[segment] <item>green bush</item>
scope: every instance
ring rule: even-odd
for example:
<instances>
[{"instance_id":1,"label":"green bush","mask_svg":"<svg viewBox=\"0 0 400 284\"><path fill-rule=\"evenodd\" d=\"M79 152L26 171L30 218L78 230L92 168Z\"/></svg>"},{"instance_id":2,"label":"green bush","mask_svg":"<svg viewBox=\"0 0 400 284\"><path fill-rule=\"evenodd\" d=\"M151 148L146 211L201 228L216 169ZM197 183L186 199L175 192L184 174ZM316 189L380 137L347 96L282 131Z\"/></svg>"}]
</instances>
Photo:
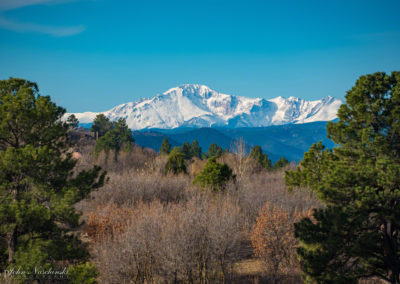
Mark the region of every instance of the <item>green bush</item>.
<instances>
[{"instance_id":1,"label":"green bush","mask_svg":"<svg viewBox=\"0 0 400 284\"><path fill-rule=\"evenodd\" d=\"M194 180L194 184L198 184L204 188L211 188L212 191L218 191L223 190L228 181L233 178L232 171L227 164L223 164L217 163L215 157L211 157L207 162L204 168L200 173L196 175Z\"/></svg>"},{"instance_id":2,"label":"green bush","mask_svg":"<svg viewBox=\"0 0 400 284\"><path fill-rule=\"evenodd\" d=\"M96 278L98 275L98 273L96 269L92 263L88 262L80 264L74 266L70 266L68 270L68 278L71 284L93 284L97 283Z\"/></svg>"},{"instance_id":3,"label":"green bush","mask_svg":"<svg viewBox=\"0 0 400 284\"><path fill-rule=\"evenodd\" d=\"M167 173L170 172L174 174L185 173L186 173L185 155L180 152L179 149L175 147L171 152L168 157L167 162L165 166L165 170Z\"/></svg>"},{"instance_id":4,"label":"green bush","mask_svg":"<svg viewBox=\"0 0 400 284\"><path fill-rule=\"evenodd\" d=\"M289 163L289 161L284 157L281 158L277 161L274 163L273 168L275 170L280 169L288 165Z\"/></svg>"}]
</instances>

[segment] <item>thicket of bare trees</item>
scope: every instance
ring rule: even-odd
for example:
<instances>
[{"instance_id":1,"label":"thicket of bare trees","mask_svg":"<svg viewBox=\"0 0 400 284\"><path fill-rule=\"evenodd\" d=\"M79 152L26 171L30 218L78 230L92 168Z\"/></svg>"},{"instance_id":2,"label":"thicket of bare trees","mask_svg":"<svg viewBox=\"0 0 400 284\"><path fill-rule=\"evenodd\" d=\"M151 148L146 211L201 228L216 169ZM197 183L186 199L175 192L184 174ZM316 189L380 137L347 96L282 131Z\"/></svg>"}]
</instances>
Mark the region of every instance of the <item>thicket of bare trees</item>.
<instances>
[{"instance_id":1,"label":"thicket of bare trees","mask_svg":"<svg viewBox=\"0 0 400 284\"><path fill-rule=\"evenodd\" d=\"M224 281L231 278L235 261L239 258L240 246L243 240L240 208L227 199L211 200L204 193L195 195L186 203L177 203L166 206L159 201L153 201L149 203L138 202L134 209L129 209L124 206L90 213L88 224L89 235L94 241L93 245L95 262L98 266L103 268L101 275L102 282L111 283L117 282L122 283L132 280L136 283L165 281L170 282L182 281L187 282L204 282L212 280Z\"/></svg>"},{"instance_id":2,"label":"thicket of bare trees","mask_svg":"<svg viewBox=\"0 0 400 284\"><path fill-rule=\"evenodd\" d=\"M94 262L100 274L98 282L105 283L179 283L226 283L256 277L241 273L240 263L244 260L263 261L262 271L256 276L271 280L278 262L278 270L299 278L298 269L290 270L294 262L278 260L267 261L259 246L265 241L271 246L284 245L293 242L292 228L294 215L320 205L308 191L296 191L288 194L283 182L283 171L274 171L260 170L253 162L245 156L245 147L239 143L235 147L237 153L225 153L216 161L228 164L238 178L229 182L223 192L214 193L193 185L194 175L201 171L205 164L202 160L196 159L189 167L188 174L172 175L164 172L166 156L156 154L152 151L135 147L132 152L119 154L118 162L100 156L96 161L90 154L90 148L81 152L78 166L82 168L98 162L108 171L108 181L104 187L92 194L90 199L77 205L83 212L83 219L87 223L82 229L87 236ZM266 220L282 233L279 240L266 239L261 220ZM283 253L292 261L295 257L293 245ZM279 207L279 214L267 214L271 205Z\"/></svg>"}]
</instances>

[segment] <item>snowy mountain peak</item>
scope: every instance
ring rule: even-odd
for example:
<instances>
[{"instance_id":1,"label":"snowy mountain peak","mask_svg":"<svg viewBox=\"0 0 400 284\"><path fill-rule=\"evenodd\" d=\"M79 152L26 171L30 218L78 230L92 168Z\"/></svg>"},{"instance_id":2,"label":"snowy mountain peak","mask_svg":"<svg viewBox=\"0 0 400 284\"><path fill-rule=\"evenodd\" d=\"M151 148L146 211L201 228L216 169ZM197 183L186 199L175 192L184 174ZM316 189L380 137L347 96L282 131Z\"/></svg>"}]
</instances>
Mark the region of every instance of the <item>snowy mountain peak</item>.
<instances>
[{"instance_id":1,"label":"snowy mountain peak","mask_svg":"<svg viewBox=\"0 0 400 284\"><path fill-rule=\"evenodd\" d=\"M170 89L163 93L164 94L168 94L173 92L177 92L196 93L201 93L205 91L209 91L211 90L208 86L197 84L183 84L176 87Z\"/></svg>"},{"instance_id":2,"label":"snowy mountain peak","mask_svg":"<svg viewBox=\"0 0 400 284\"><path fill-rule=\"evenodd\" d=\"M112 120L116 120L120 118L125 118L129 127L133 129L158 128L174 128L183 126L198 127L210 127L214 126L229 127L255 127L286 124L291 123L304 123L318 121L326 121L335 119L337 110L342 102L329 96L317 101L308 101L295 97L284 98L280 96L273 99L253 98L229 95L217 92L207 86L198 84L184 84L170 89L163 93L152 98L142 99L117 106L110 110L102 113ZM98 113L87 112L85 113L74 113L81 123L90 123Z\"/></svg>"},{"instance_id":3,"label":"snowy mountain peak","mask_svg":"<svg viewBox=\"0 0 400 284\"><path fill-rule=\"evenodd\" d=\"M198 84L183 84L176 87L170 89L163 93L163 95L177 94L185 96L197 96L205 98L207 98L213 95L218 93L211 89L207 86Z\"/></svg>"}]
</instances>

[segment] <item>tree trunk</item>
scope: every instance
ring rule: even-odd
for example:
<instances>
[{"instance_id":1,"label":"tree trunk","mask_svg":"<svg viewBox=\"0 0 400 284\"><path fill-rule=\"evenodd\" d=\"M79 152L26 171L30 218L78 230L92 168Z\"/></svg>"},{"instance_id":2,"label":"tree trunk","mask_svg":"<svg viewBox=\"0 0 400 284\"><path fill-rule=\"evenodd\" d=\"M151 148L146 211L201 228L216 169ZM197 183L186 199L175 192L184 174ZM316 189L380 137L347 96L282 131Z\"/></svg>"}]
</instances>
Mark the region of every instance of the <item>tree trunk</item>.
<instances>
[{"instance_id":1,"label":"tree trunk","mask_svg":"<svg viewBox=\"0 0 400 284\"><path fill-rule=\"evenodd\" d=\"M391 274L391 283L394 284L400 284L400 267L396 267L392 269Z\"/></svg>"},{"instance_id":2,"label":"tree trunk","mask_svg":"<svg viewBox=\"0 0 400 284\"><path fill-rule=\"evenodd\" d=\"M15 247L15 229L12 230L14 231L7 233L7 238L8 252L9 256L8 260L10 264L14 261Z\"/></svg>"},{"instance_id":3,"label":"tree trunk","mask_svg":"<svg viewBox=\"0 0 400 284\"><path fill-rule=\"evenodd\" d=\"M10 265L14 260L15 248L16 235L16 231L17 229L15 224L15 227L12 228L11 231L7 232L6 239L7 237L8 252L9 256L8 260ZM17 186L20 179L21 178L15 178L14 181L16 184L15 188L12 189L11 193L13 197L13 202L17 202L17 198L18 194Z\"/></svg>"},{"instance_id":4,"label":"tree trunk","mask_svg":"<svg viewBox=\"0 0 400 284\"><path fill-rule=\"evenodd\" d=\"M388 266L390 278L390 282L394 284L400 284L400 265L398 257L398 247L397 240L398 230L393 225L391 221L387 221L384 225L384 237L385 258L385 262Z\"/></svg>"}]
</instances>

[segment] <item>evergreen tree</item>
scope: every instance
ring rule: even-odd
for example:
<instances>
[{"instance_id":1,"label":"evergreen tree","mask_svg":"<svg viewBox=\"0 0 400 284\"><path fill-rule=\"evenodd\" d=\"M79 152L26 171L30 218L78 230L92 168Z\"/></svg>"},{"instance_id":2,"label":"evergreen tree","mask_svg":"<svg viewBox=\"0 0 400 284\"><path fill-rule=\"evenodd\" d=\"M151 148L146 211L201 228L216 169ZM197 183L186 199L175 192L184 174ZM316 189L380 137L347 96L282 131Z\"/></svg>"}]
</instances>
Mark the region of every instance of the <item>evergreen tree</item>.
<instances>
[{"instance_id":1,"label":"evergreen tree","mask_svg":"<svg viewBox=\"0 0 400 284\"><path fill-rule=\"evenodd\" d=\"M277 161L274 163L273 168L275 170L280 169L288 165L289 165L289 161L284 157L281 158Z\"/></svg>"},{"instance_id":2,"label":"evergreen tree","mask_svg":"<svg viewBox=\"0 0 400 284\"><path fill-rule=\"evenodd\" d=\"M163 154L169 154L171 149L171 145L168 140L167 137L164 137L164 138L161 145L160 149L160 153Z\"/></svg>"},{"instance_id":3,"label":"evergreen tree","mask_svg":"<svg viewBox=\"0 0 400 284\"><path fill-rule=\"evenodd\" d=\"M206 188L209 187L212 191L216 192L224 189L225 186L230 179L233 178L232 171L227 164L222 164L216 162L216 157L212 157L208 159L208 160L204 168L200 173L196 175L194 180L194 184L198 184L202 187Z\"/></svg>"},{"instance_id":4,"label":"evergreen tree","mask_svg":"<svg viewBox=\"0 0 400 284\"><path fill-rule=\"evenodd\" d=\"M95 284L97 283L96 278L99 274L96 270L93 264L89 262L88 262L70 267L68 271L68 279L71 283L72 284Z\"/></svg>"},{"instance_id":5,"label":"evergreen tree","mask_svg":"<svg viewBox=\"0 0 400 284\"><path fill-rule=\"evenodd\" d=\"M48 97L40 95L37 84L21 79L11 78L0 82L0 243L0 270L4 271L8 267L18 267L26 271L33 271L35 267L47 269L78 263L88 259L88 252L77 235L70 232L78 227L80 214L74 209L74 204L84 198L94 189L100 187L103 183L105 174L97 166L90 170L74 173L76 162L68 151L68 123L61 121L61 117L65 114L65 110L55 105Z\"/></svg>"},{"instance_id":6,"label":"evergreen tree","mask_svg":"<svg viewBox=\"0 0 400 284\"><path fill-rule=\"evenodd\" d=\"M221 156L224 152L222 148L223 147L218 146L216 143L212 143L208 148L207 157L211 158L212 157L217 157L217 158Z\"/></svg>"},{"instance_id":7,"label":"evergreen tree","mask_svg":"<svg viewBox=\"0 0 400 284\"><path fill-rule=\"evenodd\" d=\"M113 128L113 123L103 114L98 114L95 118L92 125L90 129L90 131L95 133L97 139L103 136L110 130Z\"/></svg>"},{"instance_id":8,"label":"evergreen tree","mask_svg":"<svg viewBox=\"0 0 400 284\"><path fill-rule=\"evenodd\" d=\"M263 155L261 147L257 145L252 148L250 152L249 157L253 158L253 159L261 164L262 164L263 159Z\"/></svg>"},{"instance_id":9,"label":"evergreen tree","mask_svg":"<svg viewBox=\"0 0 400 284\"><path fill-rule=\"evenodd\" d=\"M134 140L132 135L132 131L127 126L125 119L120 118L118 121L112 124L112 129L110 130L96 142L94 149L94 153L97 155L103 151L108 155L110 151L114 151L116 161L118 155L121 150L130 151Z\"/></svg>"},{"instance_id":10,"label":"evergreen tree","mask_svg":"<svg viewBox=\"0 0 400 284\"><path fill-rule=\"evenodd\" d=\"M196 157L201 159L202 157L202 150L197 140L195 140L192 142L191 149L191 153L192 157Z\"/></svg>"},{"instance_id":11,"label":"evergreen tree","mask_svg":"<svg viewBox=\"0 0 400 284\"><path fill-rule=\"evenodd\" d=\"M170 153L168 157L167 162L165 166L166 173L170 172L174 174L185 173L186 173L186 169L185 156L180 150L179 147L174 147Z\"/></svg>"},{"instance_id":12,"label":"evergreen tree","mask_svg":"<svg viewBox=\"0 0 400 284\"><path fill-rule=\"evenodd\" d=\"M265 155L262 151L261 147L257 145L258 146L253 147L249 155L249 157L256 161L258 163L264 168L269 169L271 168L271 162L268 158L267 154L265 152Z\"/></svg>"},{"instance_id":13,"label":"evergreen tree","mask_svg":"<svg viewBox=\"0 0 400 284\"><path fill-rule=\"evenodd\" d=\"M135 141L133 137L132 131L131 131L126 123L126 120L122 118L121 117L118 121L113 124L113 129L110 131L114 132L118 140L120 146L119 149L120 149L124 148L125 152L130 150L132 145Z\"/></svg>"},{"instance_id":14,"label":"evergreen tree","mask_svg":"<svg viewBox=\"0 0 400 284\"><path fill-rule=\"evenodd\" d=\"M78 128L79 122L79 121L73 113L72 115L71 115L67 118L67 122L72 129Z\"/></svg>"},{"instance_id":15,"label":"evergreen tree","mask_svg":"<svg viewBox=\"0 0 400 284\"><path fill-rule=\"evenodd\" d=\"M184 159L189 160L192 158L192 148L189 142L185 142L180 148L181 153L184 155Z\"/></svg>"},{"instance_id":16,"label":"evergreen tree","mask_svg":"<svg viewBox=\"0 0 400 284\"><path fill-rule=\"evenodd\" d=\"M295 225L295 234L302 244L298 250L303 270L309 282L314 281L320 283L357 283L359 279L375 276L391 283L400 283L400 109L400 72L394 72L390 75L377 73L360 77L353 88L346 93L346 103L339 108L337 123L330 122L327 127L328 135L338 146L331 150L327 149L320 143L311 147L296 171L289 171L286 175L286 182L289 187L306 186L315 192L325 206L315 210L312 219L305 218Z\"/></svg>"}]
</instances>

